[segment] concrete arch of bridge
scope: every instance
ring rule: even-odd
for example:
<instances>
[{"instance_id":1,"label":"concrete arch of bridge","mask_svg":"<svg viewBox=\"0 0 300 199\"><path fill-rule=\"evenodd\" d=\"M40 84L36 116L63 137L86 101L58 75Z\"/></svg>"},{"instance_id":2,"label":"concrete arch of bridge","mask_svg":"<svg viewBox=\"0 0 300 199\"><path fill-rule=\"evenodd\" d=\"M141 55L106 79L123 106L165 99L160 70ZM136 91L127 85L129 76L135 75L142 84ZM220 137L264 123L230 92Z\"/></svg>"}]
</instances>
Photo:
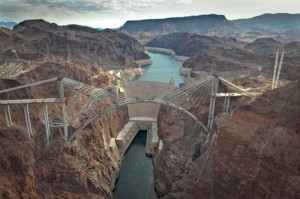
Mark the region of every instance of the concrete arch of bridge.
<instances>
[{"instance_id":1,"label":"concrete arch of bridge","mask_svg":"<svg viewBox=\"0 0 300 199\"><path fill-rule=\"evenodd\" d=\"M206 134L209 132L209 131L205 125L200 121L191 113L187 110L182 107L180 107L175 104L158 99L144 99L132 98L134 99L129 99L119 103L120 104L115 104L110 106L105 109L101 110L92 116L84 122L82 124L78 129L76 129L74 133L68 138L68 142L71 142L83 129L102 115L115 109L132 104L146 103L150 103L159 104L165 105L173 108L188 115L198 123L204 130Z\"/></svg>"}]
</instances>

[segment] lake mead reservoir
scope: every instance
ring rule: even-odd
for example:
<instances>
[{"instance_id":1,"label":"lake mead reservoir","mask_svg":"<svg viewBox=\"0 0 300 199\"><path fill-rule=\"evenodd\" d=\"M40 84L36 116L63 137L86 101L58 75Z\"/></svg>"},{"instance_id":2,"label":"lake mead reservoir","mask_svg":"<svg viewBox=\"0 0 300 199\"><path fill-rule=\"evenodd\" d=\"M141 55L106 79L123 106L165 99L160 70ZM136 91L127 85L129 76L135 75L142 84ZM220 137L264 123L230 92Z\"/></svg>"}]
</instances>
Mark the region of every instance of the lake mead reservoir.
<instances>
[{"instance_id":1,"label":"lake mead reservoir","mask_svg":"<svg viewBox=\"0 0 300 199\"><path fill-rule=\"evenodd\" d=\"M179 71L182 66L182 62L176 60L167 55L159 53L154 53L150 52L148 53L151 58L153 64L143 67L144 71L144 74L136 78L137 81L155 81L159 82L168 83L172 76L174 78L174 82L177 87L179 84L184 82L185 78L185 77L179 74Z\"/></svg>"}]
</instances>

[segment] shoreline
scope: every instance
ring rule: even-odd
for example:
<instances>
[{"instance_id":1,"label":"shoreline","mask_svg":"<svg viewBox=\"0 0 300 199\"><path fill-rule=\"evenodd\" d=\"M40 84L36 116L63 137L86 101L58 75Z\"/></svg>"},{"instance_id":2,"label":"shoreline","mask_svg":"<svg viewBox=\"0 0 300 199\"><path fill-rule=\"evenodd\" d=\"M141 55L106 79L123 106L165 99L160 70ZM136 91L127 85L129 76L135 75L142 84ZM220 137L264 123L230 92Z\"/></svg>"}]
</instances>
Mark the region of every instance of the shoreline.
<instances>
[{"instance_id":1,"label":"shoreline","mask_svg":"<svg viewBox=\"0 0 300 199\"><path fill-rule=\"evenodd\" d=\"M154 47L144 47L147 51L152 52L160 53L162 54L169 55L175 59L177 61L179 61L184 62L190 58L191 57L176 55L176 53L171 49L162 48Z\"/></svg>"},{"instance_id":2,"label":"shoreline","mask_svg":"<svg viewBox=\"0 0 300 199\"><path fill-rule=\"evenodd\" d=\"M152 60L150 59L140 59L142 60L137 60L133 62L139 65L139 67L144 66L151 65L152 64Z\"/></svg>"}]
</instances>

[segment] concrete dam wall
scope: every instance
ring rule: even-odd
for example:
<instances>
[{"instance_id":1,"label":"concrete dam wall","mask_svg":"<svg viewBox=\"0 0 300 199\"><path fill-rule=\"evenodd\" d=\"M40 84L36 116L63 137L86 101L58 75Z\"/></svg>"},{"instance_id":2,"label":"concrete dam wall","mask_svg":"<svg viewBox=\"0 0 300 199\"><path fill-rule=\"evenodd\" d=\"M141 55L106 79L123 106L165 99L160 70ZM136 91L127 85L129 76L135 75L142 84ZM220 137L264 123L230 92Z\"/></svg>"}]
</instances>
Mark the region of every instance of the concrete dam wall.
<instances>
[{"instance_id":1,"label":"concrete dam wall","mask_svg":"<svg viewBox=\"0 0 300 199\"><path fill-rule=\"evenodd\" d=\"M142 99L151 99L162 95L167 92L171 91L176 88L172 85L166 83L156 82L155 82L134 81L130 82L124 82L120 84L121 89L119 90L124 93L125 97L129 99L132 98L136 97ZM161 106L159 104L143 103L140 104L136 104L128 105L128 109L129 115L130 118L139 117L144 117L157 118L160 107Z\"/></svg>"}]
</instances>

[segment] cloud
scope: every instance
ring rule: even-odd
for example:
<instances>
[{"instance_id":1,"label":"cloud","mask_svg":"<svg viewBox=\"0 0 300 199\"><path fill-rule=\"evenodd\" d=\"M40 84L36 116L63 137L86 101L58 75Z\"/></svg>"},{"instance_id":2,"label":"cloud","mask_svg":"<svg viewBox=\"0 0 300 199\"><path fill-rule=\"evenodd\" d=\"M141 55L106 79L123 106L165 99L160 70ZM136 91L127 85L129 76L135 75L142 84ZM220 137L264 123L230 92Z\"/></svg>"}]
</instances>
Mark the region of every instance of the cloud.
<instances>
[{"instance_id":1,"label":"cloud","mask_svg":"<svg viewBox=\"0 0 300 199\"><path fill-rule=\"evenodd\" d=\"M189 4L193 2L193 0L176 0L176 3Z\"/></svg>"},{"instance_id":2,"label":"cloud","mask_svg":"<svg viewBox=\"0 0 300 199\"><path fill-rule=\"evenodd\" d=\"M96 13L100 15L112 13L119 15L126 15L130 13L137 13L155 6L160 3L164 3L164 0L1 0L0 5L0 18L7 20L15 20L19 21L28 18L36 18L47 17L58 18L62 19L63 16L67 17L71 15L82 15Z\"/></svg>"},{"instance_id":3,"label":"cloud","mask_svg":"<svg viewBox=\"0 0 300 199\"><path fill-rule=\"evenodd\" d=\"M94 12L95 11L103 11L110 8L111 6L111 1L109 0L103 0L99 1L95 0L26 0L22 0L29 4L33 7L37 7L37 8L45 6L49 8L49 10L53 9L54 10L63 8L63 9L71 11L75 11L80 13L88 11Z\"/></svg>"},{"instance_id":4,"label":"cloud","mask_svg":"<svg viewBox=\"0 0 300 199\"><path fill-rule=\"evenodd\" d=\"M69 23L102 27L118 27L127 20L133 20L149 18L159 18L195 15L215 13L218 14L224 14L230 19L250 17L268 12L268 13L285 12L299 13L300 0L263 0L223 0L219 1L205 0L0 0L0 20L19 22L28 19L37 19L42 18L50 22L54 22L61 25ZM261 6L257 7L258 3Z\"/></svg>"}]
</instances>

